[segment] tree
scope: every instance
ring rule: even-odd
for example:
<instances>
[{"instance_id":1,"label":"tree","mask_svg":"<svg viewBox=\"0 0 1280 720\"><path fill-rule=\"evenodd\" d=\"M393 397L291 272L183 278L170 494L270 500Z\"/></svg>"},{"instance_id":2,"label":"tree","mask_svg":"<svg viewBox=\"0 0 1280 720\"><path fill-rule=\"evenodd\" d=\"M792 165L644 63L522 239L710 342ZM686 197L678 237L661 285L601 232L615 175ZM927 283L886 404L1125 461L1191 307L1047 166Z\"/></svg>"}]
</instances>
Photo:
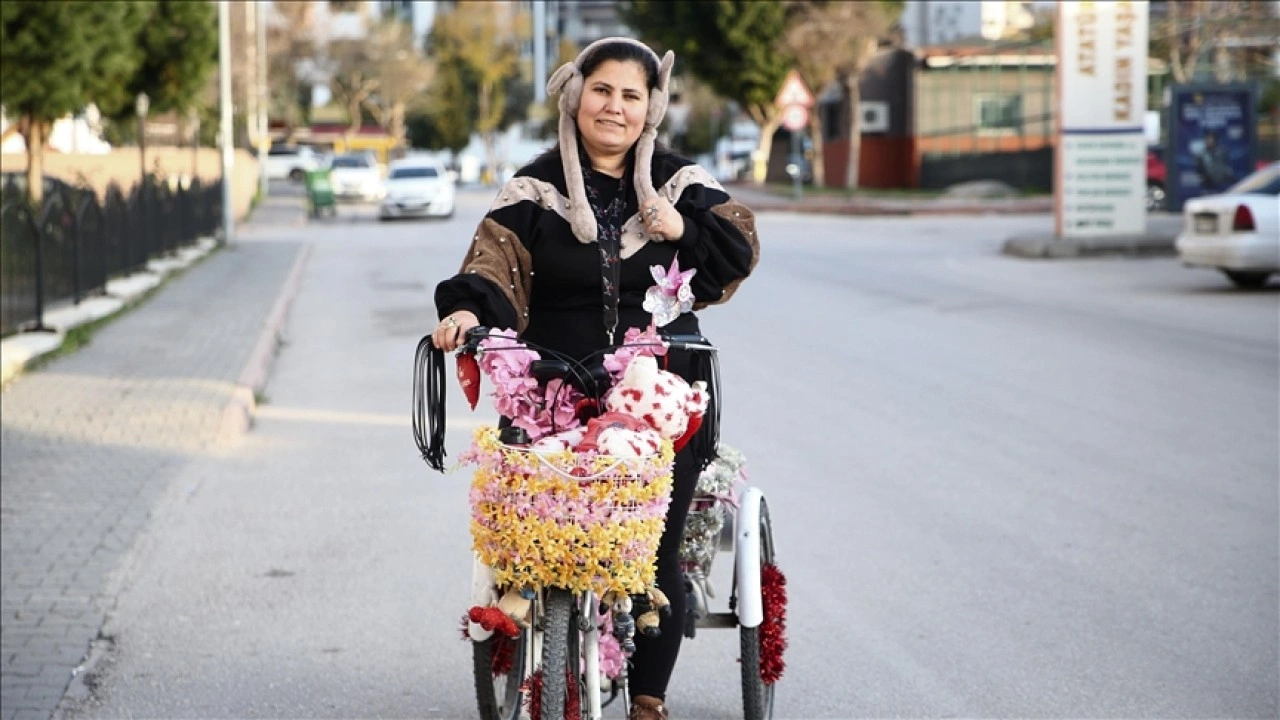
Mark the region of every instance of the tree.
<instances>
[{"instance_id":1,"label":"tree","mask_svg":"<svg viewBox=\"0 0 1280 720\"><path fill-rule=\"evenodd\" d=\"M364 40L344 37L330 42L328 55L333 71L330 83L330 87L334 100L344 107L347 113L350 133L358 133L362 123L362 108L380 87L380 80L374 68L374 58L370 44Z\"/></svg>"},{"instance_id":2,"label":"tree","mask_svg":"<svg viewBox=\"0 0 1280 720\"><path fill-rule=\"evenodd\" d=\"M1150 46L1154 55L1167 57L1175 82L1188 83L1196 80L1198 64L1206 51L1212 50L1215 81L1224 82L1232 81L1234 73L1231 60L1231 49L1223 41L1229 35L1240 34L1243 25L1261 28L1271 13L1267 3L1215 0L1167 0L1166 5L1167 11L1163 19L1153 23L1150 32ZM1275 27L1273 19L1270 27Z\"/></svg>"},{"instance_id":3,"label":"tree","mask_svg":"<svg viewBox=\"0 0 1280 720\"><path fill-rule=\"evenodd\" d=\"M316 41L317 23L314 4L310 2L272 2L266 37L269 85L268 91L269 115L280 120L286 128L286 136L291 137L297 127L310 122L311 90L316 80L321 60Z\"/></svg>"},{"instance_id":4,"label":"tree","mask_svg":"<svg viewBox=\"0 0 1280 720\"><path fill-rule=\"evenodd\" d=\"M433 140L434 148L444 148L456 153L466 147L470 140L475 114L476 99L472 90L474 83L469 70L462 60L454 56L444 54L437 56L435 76L427 95Z\"/></svg>"},{"instance_id":5,"label":"tree","mask_svg":"<svg viewBox=\"0 0 1280 720\"><path fill-rule=\"evenodd\" d=\"M43 155L48 134L54 122L94 102L105 115L114 114L133 99L123 90L142 59L135 42L139 28L147 16L145 2L47 2L40 0L7 0L0 4L0 102L17 121L18 129L25 139L28 153L28 193L33 205L42 201Z\"/></svg>"},{"instance_id":6,"label":"tree","mask_svg":"<svg viewBox=\"0 0 1280 720\"><path fill-rule=\"evenodd\" d=\"M779 113L772 103L791 64L791 58L779 49L786 27L786 7L781 3L750 0L632 0L619 8L624 21L649 43L675 51L678 62L722 97L734 101L749 114L761 130L755 174L756 182L763 182L773 136L779 125Z\"/></svg>"},{"instance_id":7,"label":"tree","mask_svg":"<svg viewBox=\"0 0 1280 720\"><path fill-rule=\"evenodd\" d=\"M857 189L861 141L860 76L901 13L903 3L899 0L878 0L866 2L829 2L822 0L797 0L787 4L787 28L781 44L795 61L797 68L816 92L834 80L840 82L847 98L847 106L841 114L841 125L851 142L844 186L850 189ZM811 120L816 156L821 154L821 130L816 116ZM815 182L822 168L815 161Z\"/></svg>"},{"instance_id":8,"label":"tree","mask_svg":"<svg viewBox=\"0 0 1280 720\"><path fill-rule=\"evenodd\" d=\"M378 123L397 141L405 138L407 108L416 101L421 103L423 91L429 86L433 70L431 64L415 46L411 25L396 19L389 19L381 22L372 29L369 41L373 71L378 80L377 90L369 97L368 106Z\"/></svg>"},{"instance_id":9,"label":"tree","mask_svg":"<svg viewBox=\"0 0 1280 720\"><path fill-rule=\"evenodd\" d=\"M522 13L512 15L507 6L496 3L462 3L452 11L435 17L432 38L432 53L446 82L470 85L474 90L475 105L472 126L484 141L489 168L496 168L499 163L497 148L498 134L520 115L509 110L508 81L518 74L518 40L528 35L528 18Z\"/></svg>"},{"instance_id":10,"label":"tree","mask_svg":"<svg viewBox=\"0 0 1280 720\"><path fill-rule=\"evenodd\" d=\"M689 110L682 139L683 144L678 151L690 156L714 152L721 133L720 122L724 114L724 102L708 86L695 80L685 81L683 101L688 105Z\"/></svg>"},{"instance_id":11,"label":"tree","mask_svg":"<svg viewBox=\"0 0 1280 720\"><path fill-rule=\"evenodd\" d=\"M218 44L216 7L212 3L183 0L158 0L146 4L149 14L138 31L135 42L140 54L140 62L129 81L121 84L123 91L123 107L112 115L117 124L123 124L132 115L134 98L143 93L147 95L152 113L175 112L182 117L202 103L202 96L217 61Z\"/></svg>"}]
</instances>

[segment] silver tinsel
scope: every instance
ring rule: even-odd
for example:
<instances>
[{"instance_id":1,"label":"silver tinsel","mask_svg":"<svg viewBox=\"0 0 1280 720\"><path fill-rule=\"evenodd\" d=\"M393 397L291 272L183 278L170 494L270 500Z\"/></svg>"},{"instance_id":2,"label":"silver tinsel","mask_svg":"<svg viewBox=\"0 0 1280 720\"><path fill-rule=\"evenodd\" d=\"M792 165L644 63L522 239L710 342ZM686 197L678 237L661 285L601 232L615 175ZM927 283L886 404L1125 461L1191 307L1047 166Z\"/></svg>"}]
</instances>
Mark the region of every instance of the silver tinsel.
<instances>
[{"instance_id":1,"label":"silver tinsel","mask_svg":"<svg viewBox=\"0 0 1280 720\"><path fill-rule=\"evenodd\" d=\"M736 505L739 485L744 481L745 458L740 451L721 443L718 452L719 458L712 462L700 475L691 508L686 520L683 539L680 548L682 562L687 566L697 566L707 573L718 548L720 535L724 525L727 505Z\"/></svg>"}]
</instances>

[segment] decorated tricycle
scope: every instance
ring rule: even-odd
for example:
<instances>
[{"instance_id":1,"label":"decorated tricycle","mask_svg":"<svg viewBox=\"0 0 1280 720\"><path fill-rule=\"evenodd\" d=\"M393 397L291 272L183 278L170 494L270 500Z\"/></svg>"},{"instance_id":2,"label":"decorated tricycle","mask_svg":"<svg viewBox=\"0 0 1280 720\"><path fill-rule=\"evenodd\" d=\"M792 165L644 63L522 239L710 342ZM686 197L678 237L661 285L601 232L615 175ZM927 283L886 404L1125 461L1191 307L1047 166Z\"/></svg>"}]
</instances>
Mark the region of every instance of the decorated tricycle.
<instances>
[{"instance_id":1,"label":"decorated tricycle","mask_svg":"<svg viewBox=\"0 0 1280 720\"><path fill-rule=\"evenodd\" d=\"M474 328L457 354L457 374L472 409L478 401L482 373L489 381L502 424L478 429L458 464L475 469L469 496L475 560L470 605L461 619L463 636L472 642L477 705L482 720L602 718L602 708L627 693L627 661L636 633L659 634L659 615L671 613L667 596L655 584L654 562L670 499L674 455L700 431L718 441L719 413L717 350L700 336L665 335L654 326L628 331L625 341L579 361L518 339L515 332ZM720 444L718 457L702 472L686 524L681 553L688 602L682 629L690 639L699 627L739 629L744 716L750 720L772 718L774 688L784 669L786 588L775 562L770 520L763 492L746 484L743 454ZM414 374L414 439L432 469L444 471L444 358L428 336L418 346ZM733 580L726 611L713 611L710 575L715 556L727 549L733 553ZM689 382L662 367L669 350L697 352L708 362L710 382Z\"/></svg>"}]
</instances>

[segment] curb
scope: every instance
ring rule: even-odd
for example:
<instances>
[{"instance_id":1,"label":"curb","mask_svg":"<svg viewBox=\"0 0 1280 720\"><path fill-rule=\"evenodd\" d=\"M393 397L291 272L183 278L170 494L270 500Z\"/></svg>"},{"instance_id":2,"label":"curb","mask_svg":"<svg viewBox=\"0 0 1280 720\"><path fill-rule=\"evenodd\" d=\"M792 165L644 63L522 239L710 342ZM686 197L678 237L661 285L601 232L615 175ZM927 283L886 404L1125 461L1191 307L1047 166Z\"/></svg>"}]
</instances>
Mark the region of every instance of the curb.
<instances>
[{"instance_id":1,"label":"curb","mask_svg":"<svg viewBox=\"0 0 1280 720\"><path fill-rule=\"evenodd\" d=\"M220 445L234 442L250 430L257 410L256 395L265 388L276 356L290 309L300 287L304 269L310 257L313 245L309 243L300 248L284 284L260 333L252 351L234 386L231 397L224 409L215 438L215 444Z\"/></svg>"},{"instance_id":2,"label":"curb","mask_svg":"<svg viewBox=\"0 0 1280 720\"><path fill-rule=\"evenodd\" d=\"M1140 235L1098 238L1059 238L1051 234L1012 236L1005 241L1001 249L1002 254L1021 258L1040 259L1102 256L1111 255L1138 257L1168 256L1176 254L1175 237L1164 234L1149 233Z\"/></svg>"},{"instance_id":3,"label":"curb","mask_svg":"<svg viewBox=\"0 0 1280 720\"><path fill-rule=\"evenodd\" d=\"M0 386L4 386L41 358L62 348L68 333L74 329L116 314L130 307L149 292L160 286L168 275L189 267L212 252L218 245L214 238L202 237L193 246L180 250L174 258L155 259L148 261L146 270L121 278L109 280L104 287L105 295L86 299L75 305L61 307L44 313L43 322L51 330L22 332L0 340Z\"/></svg>"},{"instance_id":4,"label":"curb","mask_svg":"<svg viewBox=\"0 0 1280 720\"><path fill-rule=\"evenodd\" d=\"M784 212L846 216L969 216L992 215L1030 215L1052 213L1052 203L996 204L929 205L906 206L902 205L826 205L761 199L763 200L743 200L754 212Z\"/></svg>"}]
</instances>

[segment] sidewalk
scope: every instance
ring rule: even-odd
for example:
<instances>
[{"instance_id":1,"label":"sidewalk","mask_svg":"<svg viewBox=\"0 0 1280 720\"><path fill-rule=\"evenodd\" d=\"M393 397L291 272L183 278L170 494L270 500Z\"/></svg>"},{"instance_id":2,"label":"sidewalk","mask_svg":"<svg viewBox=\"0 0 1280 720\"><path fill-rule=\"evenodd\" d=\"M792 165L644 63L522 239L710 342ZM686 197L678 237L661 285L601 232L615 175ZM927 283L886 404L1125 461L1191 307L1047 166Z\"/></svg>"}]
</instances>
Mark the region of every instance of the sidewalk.
<instances>
[{"instance_id":1,"label":"sidewalk","mask_svg":"<svg viewBox=\"0 0 1280 720\"><path fill-rule=\"evenodd\" d=\"M243 226L235 243L197 262L150 297L97 330L88 345L12 380L3 392L0 451L0 566L4 583L0 598L0 720L51 717L92 644L112 642L99 634L120 582L120 563L162 496L183 490L169 486L180 469L194 458L212 452L244 430L254 391L265 383L278 334L308 248L291 224L304 213L299 198L268 199L257 218ZM271 233L259 232L269 220Z\"/></svg>"},{"instance_id":2,"label":"sidewalk","mask_svg":"<svg viewBox=\"0 0 1280 720\"><path fill-rule=\"evenodd\" d=\"M923 215L1026 214L1052 213L1053 201L1051 196L996 198L902 196L872 196L864 195L848 196L816 193L806 188L799 200L789 193L784 194L747 183L732 183L725 188L734 198L756 211L771 211L847 215Z\"/></svg>"},{"instance_id":3,"label":"sidewalk","mask_svg":"<svg viewBox=\"0 0 1280 720\"><path fill-rule=\"evenodd\" d=\"M731 195L755 211L769 211L839 215L884 216L1025 214L1051 215L1054 210L1052 196L993 198L971 197L892 197L823 195L805 191L800 199L746 183L735 183L726 188ZM1174 242L1184 223L1180 213L1153 213L1148 215L1146 231L1140 235L1078 239L1058 238L1054 236L1052 218L1047 221L1043 232L1005 238L1001 252L1009 256L1036 259L1107 255L1164 256L1175 254Z\"/></svg>"}]
</instances>

